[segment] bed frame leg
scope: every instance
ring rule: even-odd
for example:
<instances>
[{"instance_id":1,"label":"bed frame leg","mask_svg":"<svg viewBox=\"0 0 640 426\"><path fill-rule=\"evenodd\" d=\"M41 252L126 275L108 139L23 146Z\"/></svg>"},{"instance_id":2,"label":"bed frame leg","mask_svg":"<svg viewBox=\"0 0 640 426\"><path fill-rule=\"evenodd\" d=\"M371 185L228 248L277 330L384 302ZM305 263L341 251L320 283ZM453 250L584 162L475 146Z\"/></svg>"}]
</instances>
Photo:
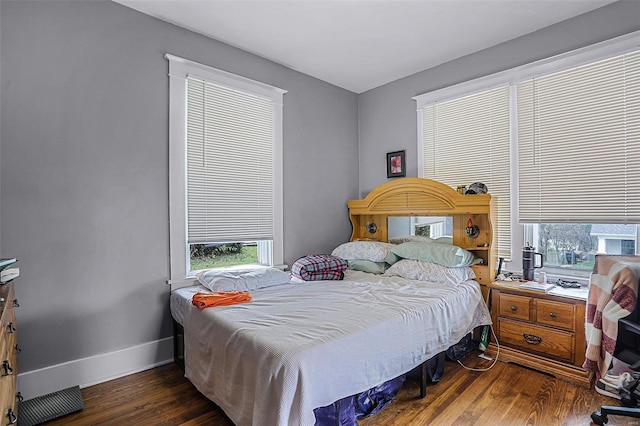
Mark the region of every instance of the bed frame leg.
<instances>
[{"instance_id":1,"label":"bed frame leg","mask_svg":"<svg viewBox=\"0 0 640 426\"><path fill-rule=\"evenodd\" d=\"M184 373L185 370L184 359L184 328L180 324L173 320L173 329L174 357L174 361Z\"/></svg>"},{"instance_id":2,"label":"bed frame leg","mask_svg":"<svg viewBox=\"0 0 640 426\"><path fill-rule=\"evenodd\" d=\"M420 387L420 398L424 398L426 396L427 374L427 361L426 361L421 364Z\"/></svg>"}]
</instances>

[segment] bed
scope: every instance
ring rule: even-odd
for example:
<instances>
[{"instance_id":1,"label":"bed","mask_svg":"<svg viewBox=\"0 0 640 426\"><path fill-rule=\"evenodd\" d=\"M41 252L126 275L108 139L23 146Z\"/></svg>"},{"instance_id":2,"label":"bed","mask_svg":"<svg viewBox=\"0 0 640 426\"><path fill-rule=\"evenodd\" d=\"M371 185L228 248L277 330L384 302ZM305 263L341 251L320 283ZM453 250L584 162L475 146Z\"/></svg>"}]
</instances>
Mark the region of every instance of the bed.
<instances>
[{"instance_id":1,"label":"bed","mask_svg":"<svg viewBox=\"0 0 640 426\"><path fill-rule=\"evenodd\" d=\"M209 289L196 286L177 289L171 295L171 312L174 320L184 328L185 375L199 391L220 406L236 425L313 425L317 422L316 410L348 397L362 393L399 377L433 358L461 340L477 327L492 323L479 282L492 275L491 197L487 195L464 196L438 182L416 178L405 178L392 181L377 188L364 199L349 201L350 217L354 230L349 242L336 248L335 254L344 254L338 248L383 246L390 251L397 248L388 244L387 217L395 215L447 215L453 217L453 242L455 247L473 255L474 262L464 266L437 265L417 259L399 258L393 273L390 266L383 275L351 269L346 271L342 280L305 281L297 279L271 286L251 288L252 302L200 310L189 302L194 293ZM473 220L482 232L470 239L464 231L469 219ZM396 247L409 246L411 241Z\"/></svg>"}]
</instances>

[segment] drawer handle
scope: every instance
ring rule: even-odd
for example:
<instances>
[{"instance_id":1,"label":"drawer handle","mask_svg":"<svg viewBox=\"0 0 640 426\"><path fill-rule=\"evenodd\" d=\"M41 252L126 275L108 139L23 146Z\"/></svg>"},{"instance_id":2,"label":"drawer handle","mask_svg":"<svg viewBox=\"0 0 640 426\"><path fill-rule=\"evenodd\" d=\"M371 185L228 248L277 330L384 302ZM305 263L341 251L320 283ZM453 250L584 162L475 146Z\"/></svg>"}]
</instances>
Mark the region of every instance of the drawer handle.
<instances>
[{"instance_id":1,"label":"drawer handle","mask_svg":"<svg viewBox=\"0 0 640 426\"><path fill-rule=\"evenodd\" d=\"M515 312L517 309L517 307L515 306L511 306L510 308L512 312Z\"/></svg>"},{"instance_id":2,"label":"drawer handle","mask_svg":"<svg viewBox=\"0 0 640 426\"><path fill-rule=\"evenodd\" d=\"M22 350L21 349L18 344L16 344L14 350L15 348L15 353L17 354L21 353Z\"/></svg>"},{"instance_id":3,"label":"drawer handle","mask_svg":"<svg viewBox=\"0 0 640 426\"><path fill-rule=\"evenodd\" d=\"M22 395L21 396L21 392L17 392L16 397L16 401L19 402L23 402L24 399Z\"/></svg>"},{"instance_id":4,"label":"drawer handle","mask_svg":"<svg viewBox=\"0 0 640 426\"><path fill-rule=\"evenodd\" d=\"M539 344L542 342L542 338L538 336L531 334L523 334L524 339L526 343L527 343L535 345Z\"/></svg>"},{"instance_id":5,"label":"drawer handle","mask_svg":"<svg viewBox=\"0 0 640 426\"><path fill-rule=\"evenodd\" d=\"M9 421L8 425L16 424L18 420L17 416L12 409L8 409L7 413L7 417Z\"/></svg>"},{"instance_id":6,"label":"drawer handle","mask_svg":"<svg viewBox=\"0 0 640 426\"><path fill-rule=\"evenodd\" d=\"M13 307L20 307L20 306L17 299L14 299L13 302Z\"/></svg>"},{"instance_id":7,"label":"drawer handle","mask_svg":"<svg viewBox=\"0 0 640 426\"><path fill-rule=\"evenodd\" d=\"M7 327L8 329L8 333L15 333L16 331L16 329L13 323L14 322L10 322Z\"/></svg>"},{"instance_id":8,"label":"drawer handle","mask_svg":"<svg viewBox=\"0 0 640 426\"><path fill-rule=\"evenodd\" d=\"M549 314L551 318L556 318L557 316L555 312L550 312L550 314Z\"/></svg>"},{"instance_id":9,"label":"drawer handle","mask_svg":"<svg viewBox=\"0 0 640 426\"><path fill-rule=\"evenodd\" d=\"M12 375L13 373L13 369L12 369L8 360L4 360L2 363L2 367L4 371L2 375L1 374L2 377Z\"/></svg>"}]
</instances>

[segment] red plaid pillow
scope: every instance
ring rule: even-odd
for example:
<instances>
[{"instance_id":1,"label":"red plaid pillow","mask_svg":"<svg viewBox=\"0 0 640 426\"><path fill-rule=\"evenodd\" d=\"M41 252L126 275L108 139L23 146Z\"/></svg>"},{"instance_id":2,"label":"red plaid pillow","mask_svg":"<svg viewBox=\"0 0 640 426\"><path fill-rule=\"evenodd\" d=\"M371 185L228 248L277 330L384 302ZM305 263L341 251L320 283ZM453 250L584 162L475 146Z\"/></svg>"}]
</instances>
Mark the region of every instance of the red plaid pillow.
<instances>
[{"instance_id":1,"label":"red plaid pillow","mask_svg":"<svg viewBox=\"0 0 640 426\"><path fill-rule=\"evenodd\" d=\"M292 269L292 275L306 281L319 280L342 280L344 277L344 271L348 266L348 262L341 258L325 254L313 254L302 257L294 262Z\"/></svg>"}]
</instances>

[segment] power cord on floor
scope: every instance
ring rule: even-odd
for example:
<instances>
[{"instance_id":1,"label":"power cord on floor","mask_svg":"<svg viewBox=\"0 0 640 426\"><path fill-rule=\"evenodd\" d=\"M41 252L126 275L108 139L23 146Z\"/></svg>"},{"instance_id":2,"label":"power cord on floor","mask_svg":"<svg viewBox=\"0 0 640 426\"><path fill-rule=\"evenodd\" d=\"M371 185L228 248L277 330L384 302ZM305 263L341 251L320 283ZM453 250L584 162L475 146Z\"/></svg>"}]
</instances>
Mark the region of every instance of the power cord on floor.
<instances>
[{"instance_id":1,"label":"power cord on floor","mask_svg":"<svg viewBox=\"0 0 640 426\"><path fill-rule=\"evenodd\" d=\"M500 347L499 342L495 333L492 325L490 325L491 331L495 341L497 349L495 357L492 363L488 367L484 368L473 368L465 366L460 360L457 360L458 364L460 364L464 368L468 370L473 371L482 372L490 370L495 365L498 360L499 355L500 351ZM484 352L478 356L484 359L487 359Z\"/></svg>"},{"instance_id":2,"label":"power cord on floor","mask_svg":"<svg viewBox=\"0 0 640 426\"><path fill-rule=\"evenodd\" d=\"M497 337L494 331L492 324L489 325L495 341L497 349L496 353L495 358L492 363L488 367L484 368L473 368L465 366L460 360L457 360L458 364L464 368L471 371L484 372L489 370L494 367L498 360L500 352L500 345ZM482 352L478 357L488 360L492 359L484 353L486 348L485 345L481 344ZM483 297L486 306L490 306L489 302L491 298L491 290L489 289L486 296L486 301ZM501 258L500 269L501 269L502 262ZM490 313L490 307L489 310Z\"/></svg>"}]
</instances>

